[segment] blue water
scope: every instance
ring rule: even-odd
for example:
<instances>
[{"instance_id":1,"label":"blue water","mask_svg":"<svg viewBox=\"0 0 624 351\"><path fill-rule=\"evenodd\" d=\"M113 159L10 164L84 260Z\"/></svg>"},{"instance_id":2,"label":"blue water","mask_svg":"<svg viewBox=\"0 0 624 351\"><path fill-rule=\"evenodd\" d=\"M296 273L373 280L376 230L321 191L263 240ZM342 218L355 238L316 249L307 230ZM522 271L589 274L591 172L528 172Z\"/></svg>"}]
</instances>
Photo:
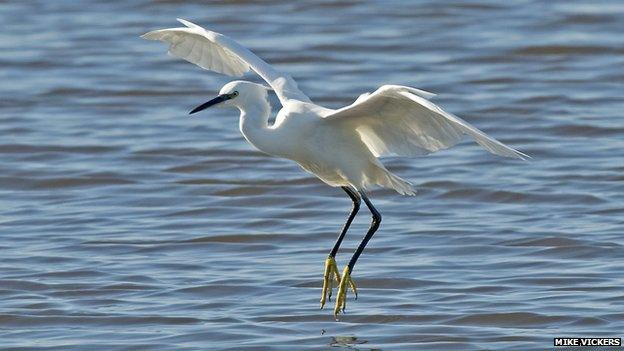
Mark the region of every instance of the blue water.
<instances>
[{"instance_id":1,"label":"blue water","mask_svg":"<svg viewBox=\"0 0 624 351\"><path fill-rule=\"evenodd\" d=\"M0 229L0 346L8 350L277 350L342 348L360 350L545 350L556 336L621 336L624 329L624 164L623 160L624 6L621 2L541 1L241 1L190 2L174 1L58 1L0 1ZM349 297L346 314L336 323L330 309L318 310L323 262L351 206L343 191L326 186L288 161L272 158L252 149L239 134L236 113L216 109L189 119L188 110L212 97L228 79L166 55L166 46L138 38L149 30L176 26L178 16L233 37L294 78L314 102L335 109L350 103L360 94L388 83L409 85L438 93L435 102L504 142L534 157L529 163L492 156L468 140L452 149L420 158L385 158L388 168L416 184L417 197L404 197L387 190L372 191L371 198L385 219L359 261L353 274L361 292L357 302ZM362 210L336 259L342 267L368 227L369 216Z\"/></svg>"}]
</instances>

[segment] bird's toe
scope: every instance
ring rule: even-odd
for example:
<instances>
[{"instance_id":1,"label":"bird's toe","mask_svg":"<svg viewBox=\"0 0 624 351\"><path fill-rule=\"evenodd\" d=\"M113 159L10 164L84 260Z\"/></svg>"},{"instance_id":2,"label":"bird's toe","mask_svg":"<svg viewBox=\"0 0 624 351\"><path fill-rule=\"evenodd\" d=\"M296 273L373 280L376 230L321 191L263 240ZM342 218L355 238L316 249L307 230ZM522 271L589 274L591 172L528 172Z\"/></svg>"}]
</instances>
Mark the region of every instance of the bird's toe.
<instances>
[{"instance_id":1,"label":"bird's toe","mask_svg":"<svg viewBox=\"0 0 624 351\"><path fill-rule=\"evenodd\" d=\"M334 277L339 284L340 280L340 277L334 257L328 256L325 262L325 267L324 271L323 280L322 295L320 301L320 307L322 310L327 300L331 301L333 286L332 282Z\"/></svg>"},{"instance_id":2,"label":"bird's toe","mask_svg":"<svg viewBox=\"0 0 624 351\"><path fill-rule=\"evenodd\" d=\"M357 295L355 284L351 278L350 273L350 269L348 266L344 268L341 281L340 281L336 298L334 310L334 315L337 319L338 314L346 310L346 296L349 285L354 291Z\"/></svg>"}]
</instances>

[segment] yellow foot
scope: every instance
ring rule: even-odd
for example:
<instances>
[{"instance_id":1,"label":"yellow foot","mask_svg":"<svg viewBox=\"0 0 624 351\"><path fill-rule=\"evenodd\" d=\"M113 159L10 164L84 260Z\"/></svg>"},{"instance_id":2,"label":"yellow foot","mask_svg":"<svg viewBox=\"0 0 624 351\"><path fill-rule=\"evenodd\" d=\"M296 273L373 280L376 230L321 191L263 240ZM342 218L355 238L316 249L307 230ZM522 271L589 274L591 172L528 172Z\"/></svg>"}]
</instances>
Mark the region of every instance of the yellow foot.
<instances>
[{"instance_id":1,"label":"yellow foot","mask_svg":"<svg viewBox=\"0 0 624 351\"><path fill-rule=\"evenodd\" d=\"M329 300L331 299L332 291L332 276L335 276L337 283L340 283L340 277L337 266L335 260L332 256L328 256L325 262L325 267L323 281L322 295L320 301L320 308L323 309L326 299Z\"/></svg>"},{"instance_id":2,"label":"yellow foot","mask_svg":"<svg viewBox=\"0 0 624 351\"><path fill-rule=\"evenodd\" d=\"M340 312L344 312L346 308L346 302L347 288L348 290L347 283L354 292L356 300L357 298L357 291L356 286L350 275L350 270L348 266L346 266L343 271L342 279L341 279L339 284L338 289L334 311L334 315L337 319L337 316Z\"/></svg>"}]
</instances>

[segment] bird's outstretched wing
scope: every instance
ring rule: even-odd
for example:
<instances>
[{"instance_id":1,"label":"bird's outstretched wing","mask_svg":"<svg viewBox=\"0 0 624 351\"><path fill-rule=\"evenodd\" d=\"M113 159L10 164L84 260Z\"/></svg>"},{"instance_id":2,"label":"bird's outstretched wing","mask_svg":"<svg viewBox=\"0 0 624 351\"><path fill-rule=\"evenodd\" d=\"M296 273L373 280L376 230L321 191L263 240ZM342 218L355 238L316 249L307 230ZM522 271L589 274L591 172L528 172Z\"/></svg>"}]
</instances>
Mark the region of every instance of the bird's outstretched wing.
<instances>
[{"instance_id":1,"label":"bird's outstretched wing","mask_svg":"<svg viewBox=\"0 0 624 351\"><path fill-rule=\"evenodd\" d=\"M330 123L346 123L355 128L375 156L396 155L405 156L422 155L451 147L461 140L463 134L469 135L479 144L490 152L501 156L525 159L530 158L528 155L513 149L492 138L460 118L443 110L428 100L435 94L408 87L392 85L384 85L368 96L361 95L353 104L337 110L323 117Z\"/></svg>"},{"instance_id":2,"label":"bird's outstretched wing","mask_svg":"<svg viewBox=\"0 0 624 351\"><path fill-rule=\"evenodd\" d=\"M142 38L153 40L160 40L170 44L169 53L201 67L205 69L232 76L240 77L251 69L260 75L274 90L283 104L290 99L310 102L309 98L299 90L296 83L289 75L279 72L249 50L228 37L218 33L210 31L183 19L177 19L187 27L172 28L152 31L142 35Z\"/></svg>"}]
</instances>

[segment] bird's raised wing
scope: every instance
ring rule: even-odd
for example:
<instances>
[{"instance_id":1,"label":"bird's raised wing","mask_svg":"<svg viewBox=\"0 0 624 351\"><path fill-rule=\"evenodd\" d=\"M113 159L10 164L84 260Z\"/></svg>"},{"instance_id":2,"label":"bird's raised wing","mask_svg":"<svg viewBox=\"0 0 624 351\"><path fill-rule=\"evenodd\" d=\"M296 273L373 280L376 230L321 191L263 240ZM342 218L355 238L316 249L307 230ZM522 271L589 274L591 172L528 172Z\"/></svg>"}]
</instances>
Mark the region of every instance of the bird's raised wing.
<instances>
[{"instance_id":1,"label":"bird's raised wing","mask_svg":"<svg viewBox=\"0 0 624 351\"><path fill-rule=\"evenodd\" d=\"M205 69L232 76L240 77L251 69L260 75L274 90L283 104L290 99L310 102L309 98L299 90L296 83L289 75L279 72L257 56L247 49L228 37L218 33L210 31L183 19L177 19L187 27L183 27L157 30L146 33L141 37L150 40L160 40L170 44L169 53L201 67Z\"/></svg>"},{"instance_id":2,"label":"bird's raised wing","mask_svg":"<svg viewBox=\"0 0 624 351\"><path fill-rule=\"evenodd\" d=\"M464 120L445 111L428 100L433 94L413 88L393 85L386 85L381 87L373 93L367 96L362 95L353 104L337 110L323 117L330 123L347 123L358 132L375 156L396 155L405 156L422 155L451 147L461 140L463 134L469 135L478 143L490 152L501 156L525 159L530 157L525 154L513 149L490 137Z\"/></svg>"}]
</instances>

